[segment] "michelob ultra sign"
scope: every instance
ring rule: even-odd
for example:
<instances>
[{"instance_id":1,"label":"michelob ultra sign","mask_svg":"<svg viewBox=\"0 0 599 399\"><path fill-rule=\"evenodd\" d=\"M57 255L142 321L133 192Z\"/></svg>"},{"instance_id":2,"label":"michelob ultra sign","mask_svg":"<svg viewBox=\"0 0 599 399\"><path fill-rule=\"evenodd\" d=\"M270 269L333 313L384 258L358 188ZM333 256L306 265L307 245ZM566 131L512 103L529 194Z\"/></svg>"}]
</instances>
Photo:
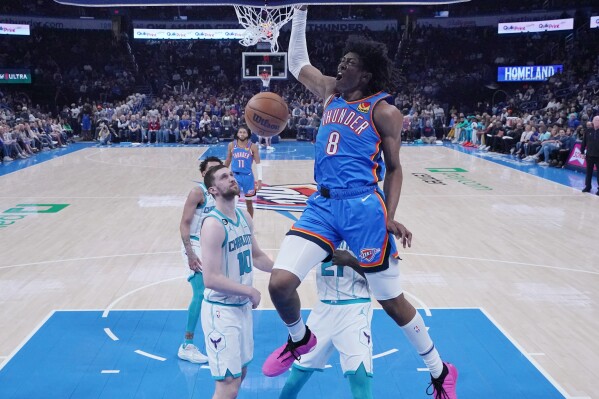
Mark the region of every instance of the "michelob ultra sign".
<instances>
[{"instance_id":1,"label":"michelob ultra sign","mask_svg":"<svg viewBox=\"0 0 599 399\"><path fill-rule=\"evenodd\" d=\"M29 69L6 69L0 68L0 84L31 84L31 73Z\"/></svg>"}]
</instances>

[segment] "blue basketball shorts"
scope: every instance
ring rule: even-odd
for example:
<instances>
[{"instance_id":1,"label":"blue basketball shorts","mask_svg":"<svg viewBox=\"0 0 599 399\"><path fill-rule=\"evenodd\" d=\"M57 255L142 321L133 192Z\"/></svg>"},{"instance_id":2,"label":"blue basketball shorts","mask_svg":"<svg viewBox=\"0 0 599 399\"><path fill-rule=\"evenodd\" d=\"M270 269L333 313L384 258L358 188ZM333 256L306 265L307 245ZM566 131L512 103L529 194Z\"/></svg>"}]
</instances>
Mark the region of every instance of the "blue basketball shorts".
<instances>
[{"instance_id":1,"label":"blue basketball shorts","mask_svg":"<svg viewBox=\"0 0 599 399\"><path fill-rule=\"evenodd\" d=\"M387 214L382 192L374 190L354 198L334 199L324 197L318 192L314 193L307 201L307 206L301 217L292 227L288 234L300 236L315 243L328 252L332 254L342 240L346 241L350 249L356 256L365 273L378 272L389 268L389 256L398 257L398 253L394 238L387 230L386 222Z\"/></svg>"},{"instance_id":2,"label":"blue basketball shorts","mask_svg":"<svg viewBox=\"0 0 599 399\"><path fill-rule=\"evenodd\" d=\"M256 193L255 188L255 181L253 173L247 175L243 174L239 174L235 173L234 176L240 188L241 193L243 193L246 198L255 196Z\"/></svg>"}]
</instances>

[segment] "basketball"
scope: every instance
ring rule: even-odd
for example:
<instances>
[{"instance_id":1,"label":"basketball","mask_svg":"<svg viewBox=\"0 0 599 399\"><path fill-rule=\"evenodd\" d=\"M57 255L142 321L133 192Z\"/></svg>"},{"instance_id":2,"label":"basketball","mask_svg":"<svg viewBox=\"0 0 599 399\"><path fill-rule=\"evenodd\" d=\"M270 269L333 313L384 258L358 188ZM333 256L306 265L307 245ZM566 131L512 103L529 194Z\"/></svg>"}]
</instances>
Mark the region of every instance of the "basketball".
<instances>
[{"instance_id":1,"label":"basketball","mask_svg":"<svg viewBox=\"0 0 599 399\"><path fill-rule=\"evenodd\" d=\"M262 92L253 96L248 102L245 108L245 120L250 130L260 136L269 137L279 134L285 129L289 115L288 111L288 107L284 100L277 94L270 92Z\"/></svg>"}]
</instances>

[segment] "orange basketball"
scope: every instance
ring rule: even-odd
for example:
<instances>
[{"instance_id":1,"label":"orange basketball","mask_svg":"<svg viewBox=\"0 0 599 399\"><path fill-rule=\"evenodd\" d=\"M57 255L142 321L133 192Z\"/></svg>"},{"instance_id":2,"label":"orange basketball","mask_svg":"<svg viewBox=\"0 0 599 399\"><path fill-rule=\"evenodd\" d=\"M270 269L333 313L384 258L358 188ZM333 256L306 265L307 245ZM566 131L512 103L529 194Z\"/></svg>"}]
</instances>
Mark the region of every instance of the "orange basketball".
<instances>
[{"instance_id":1,"label":"orange basketball","mask_svg":"<svg viewBox=\"0 0 599 399\"><path fill-rule=\"evenodd\" d=\"M262 92L253 96L248 102L245 108L245 120L250 130L260 136L270 137L279 134L285 129L289 115L288 107L284 100L277 94L270 92Z\"/></svg>"}]
</instances>

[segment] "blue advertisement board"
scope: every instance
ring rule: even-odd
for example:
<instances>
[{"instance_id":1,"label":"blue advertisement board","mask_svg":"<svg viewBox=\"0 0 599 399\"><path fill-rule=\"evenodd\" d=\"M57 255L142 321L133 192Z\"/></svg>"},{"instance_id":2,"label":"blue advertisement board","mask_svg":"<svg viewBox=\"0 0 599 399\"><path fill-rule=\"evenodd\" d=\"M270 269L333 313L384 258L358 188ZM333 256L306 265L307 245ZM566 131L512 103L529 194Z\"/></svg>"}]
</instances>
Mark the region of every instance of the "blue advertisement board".
<instances>
[{"instance_id":1,"label":"blue advertisement board","mask_svg":"<svg viewBox=\"0 0 599 399\"><path fill-rule=\"evenodd\" d=\"M547 81L550 77L563 71L563 65L535 65L531 66L504 66L498 67L497 82L508 82L543 81Z\"/></svg>"}]
</instances>

